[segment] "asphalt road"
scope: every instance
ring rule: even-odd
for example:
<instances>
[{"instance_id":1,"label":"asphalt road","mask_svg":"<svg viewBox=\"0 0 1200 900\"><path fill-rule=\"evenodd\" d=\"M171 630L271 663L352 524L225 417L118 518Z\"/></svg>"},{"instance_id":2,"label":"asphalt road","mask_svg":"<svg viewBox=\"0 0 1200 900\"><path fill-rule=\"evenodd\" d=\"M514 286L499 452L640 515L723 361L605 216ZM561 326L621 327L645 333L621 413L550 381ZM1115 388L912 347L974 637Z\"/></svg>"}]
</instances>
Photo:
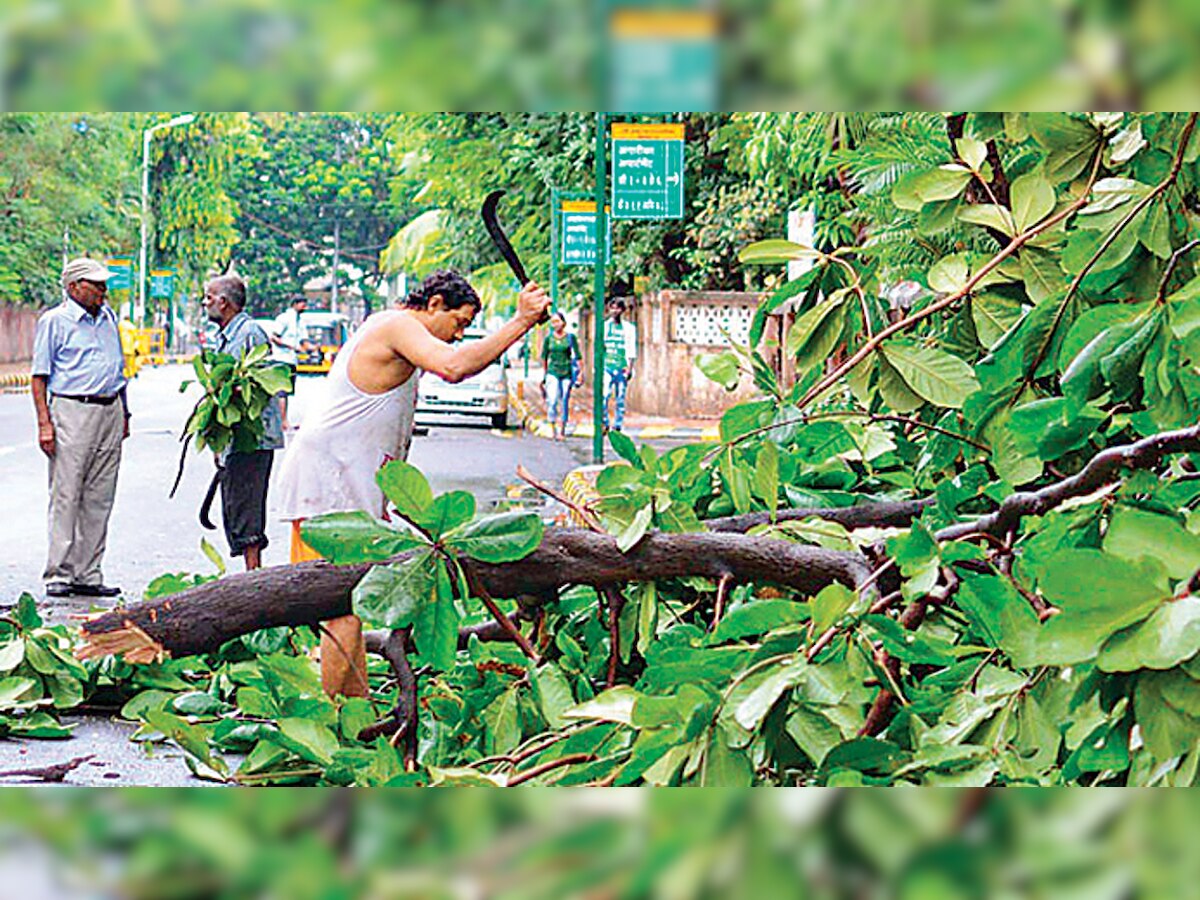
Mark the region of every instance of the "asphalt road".
<instances>
[{"instance_id":1,"label":"asphalt road","mask_svg":"<svg viewBox=\"0 0 1200 900\"><path fill-rule=\"evenodd\" d=\"M145 369L131 384L132 434L125 444L104 564L104 581L122 587L127 601L134 600L154 577L166 572L211 573L214 567L200 548L204 536L226 557L230 571L240 570L241 560L229 560L222 531L204 532L196 515L212 472L211 455L189 450L186 468L175 499L167 499L180 454L179 432L199 393L194 385L182 395L178 388L191 370L183 365ZM37 445L32 398L27 394L0 394L0 606L0 615L26 591L33 593L46 620L57 623L88 611L88 600L44 598L41 580L46 550L47 471L45 459ZM558 484L569 470L588 461L589 444L583 441L556 443L513 430L497 431L463 417L430 417L427 432L415 438L409 460L424 471L436 492L459 489L472 491L481 513L508 499L518 483L514 470L519 462L549 484ZM94 763L79 767L67 780L74 784L196 784L176 755L159 747L151 761L126 740L128 726L83 716L70 741L0 742L0 770L52 764L96 752ZM288 526L270 510L267 533L270 545L264 552L265 566L285 564L288 552ZM321 378L304 377L291 404L290 418L298 423Z\"/></svg>"}]
</instances>

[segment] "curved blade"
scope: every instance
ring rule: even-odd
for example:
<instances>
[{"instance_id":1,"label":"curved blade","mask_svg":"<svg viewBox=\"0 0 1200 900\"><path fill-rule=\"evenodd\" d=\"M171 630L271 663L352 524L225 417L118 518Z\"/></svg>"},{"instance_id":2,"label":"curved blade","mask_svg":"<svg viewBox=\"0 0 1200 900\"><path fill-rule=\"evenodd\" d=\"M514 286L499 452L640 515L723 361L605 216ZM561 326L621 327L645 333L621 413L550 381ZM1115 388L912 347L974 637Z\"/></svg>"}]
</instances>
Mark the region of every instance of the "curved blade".
<instances>
[{"instance_id":1,"label":"curved blade","mask_svg":"<svg viewBox=\"0 0 1200 900\"><path fill-rule=\"evenodd\" d=\"M488 234L522 287L529 282L529 278L515 251L500 225L497 214L498 202L507 192L503 190L494 190L487 196L482 206L481 215Z\"/></svg>"},{"instance_id":2,"label":"curved blade","mask_svg":"<svg viewBox=\"0 0 1200 900\"><path fill-rule=\"evenodd\" d=\"M202 526L209 530L216 530L216 525L210 520L210 514L213 502L221 481L223 470L219 468L214 474L202 503L199 514L199 520Z\"/></svg>"}]
</instances>

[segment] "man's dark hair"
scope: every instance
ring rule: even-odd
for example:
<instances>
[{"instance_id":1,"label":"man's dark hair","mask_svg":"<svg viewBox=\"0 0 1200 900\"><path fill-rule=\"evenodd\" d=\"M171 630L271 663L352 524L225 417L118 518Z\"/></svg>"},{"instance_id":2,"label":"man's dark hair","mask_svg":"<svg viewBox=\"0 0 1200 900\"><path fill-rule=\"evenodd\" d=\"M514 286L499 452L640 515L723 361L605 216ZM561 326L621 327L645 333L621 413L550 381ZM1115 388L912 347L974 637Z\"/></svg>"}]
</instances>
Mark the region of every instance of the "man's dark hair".
<instances>
[{"instance_id":1,"label":"man's dark hair","mask_svg":"<svg viewBox=\"0 0 1200 900\"><path fill-rule=\"evenodd\" d=\"M298 303L308 303L308 297L304 295L297 295L292 297L290 302L292 306Z\"/></svg>"},{"instance_id":2,"label":"man's dark hair","mask_svg":"<svg viewBox=\"0 0 1200 900\"><path fill-rule=\"evenodd\" d=\"M206 288L210 289L217 295L222 297L240 310L245 307L246 299L246 286L244 280L236 274L227 274L213 278L207 282Z\"/></svg>"},{"instance_id":3,"label":"man's dark hair","mask_svg":"<svg viewBox=\"0 0 1200 900\"><path fill-rule=\"evenodd\" d=\"M469 304L479 311L482 305L480 298L472 286L458 273L447 270L439 270L426 277L419 286L409 293L404 302L404 307L418 309L427 309L430 299L435 295L441 295L446 309L453 310Z\"/></svg>"}]
</instances>

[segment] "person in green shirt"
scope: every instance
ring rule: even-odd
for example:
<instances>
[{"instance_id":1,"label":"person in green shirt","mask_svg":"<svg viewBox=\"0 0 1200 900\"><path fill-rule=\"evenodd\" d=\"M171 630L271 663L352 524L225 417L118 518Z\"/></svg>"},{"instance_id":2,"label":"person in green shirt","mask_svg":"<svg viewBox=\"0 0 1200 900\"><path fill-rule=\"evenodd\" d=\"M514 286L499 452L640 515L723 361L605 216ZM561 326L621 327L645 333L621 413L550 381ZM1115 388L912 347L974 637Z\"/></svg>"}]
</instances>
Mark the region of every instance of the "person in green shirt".
<instances>
[{"instance_id":1,"label":"person in green shirt","mask_svg":"<svg viewBox=\"0 0 1200 900\"><path fill-rule=\"evenodd\" d=\"M604 429L609 430L609 402L615 400L615 415L611 426L620 432L623 428L626 408L626 394L637 353L636 328L632 323L621 321L626 308L623 298L612 298L607 305L607 321L604 328L604 341L605 351L603 376L604 404Z\"/></svg>"},{"instance_id":2,"label":"person in green shirt","mask_svg":"<svg viewBox=\"0 0 1200 900\"><path fill-rule=\"evenodd\" d=\"M547 402L547 414L553 426L555 440L564 440L569 416L569 400L572 387L577 386L581 355L575 336L567 332L565 319L562 313L556 312L550 318L551 332L546 336L542 350L544 373L542 387Z\"/></svg>"}]
</instances>

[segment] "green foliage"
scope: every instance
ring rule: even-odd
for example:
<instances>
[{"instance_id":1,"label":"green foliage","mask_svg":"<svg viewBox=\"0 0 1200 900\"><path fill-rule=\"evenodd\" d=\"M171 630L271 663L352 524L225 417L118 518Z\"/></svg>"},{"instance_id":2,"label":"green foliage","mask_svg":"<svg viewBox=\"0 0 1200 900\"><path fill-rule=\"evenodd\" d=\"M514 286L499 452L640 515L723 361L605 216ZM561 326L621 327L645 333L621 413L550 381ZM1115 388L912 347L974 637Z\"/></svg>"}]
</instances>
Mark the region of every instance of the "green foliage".
<instances>
[{"instance_id":1,"label":"green foliage","mask_svg":"<svg viewBox=\"0 0 1200 900\"><path fill-rule=\"evenodd\" d=\"M196 382L205 390L190 414L184 428L184 436L195 436L197 449L209 448L218 453L230 449L236 452L249 452L257 449L264 430L262 414L278 393L291 390L292 375L287 367L273 364L268 359L270 345L260 344L239 358L209 351L192 359ZM189 379L181 383L180 390L184 391L193 382Z\"/></svg>"}]
</instances>

